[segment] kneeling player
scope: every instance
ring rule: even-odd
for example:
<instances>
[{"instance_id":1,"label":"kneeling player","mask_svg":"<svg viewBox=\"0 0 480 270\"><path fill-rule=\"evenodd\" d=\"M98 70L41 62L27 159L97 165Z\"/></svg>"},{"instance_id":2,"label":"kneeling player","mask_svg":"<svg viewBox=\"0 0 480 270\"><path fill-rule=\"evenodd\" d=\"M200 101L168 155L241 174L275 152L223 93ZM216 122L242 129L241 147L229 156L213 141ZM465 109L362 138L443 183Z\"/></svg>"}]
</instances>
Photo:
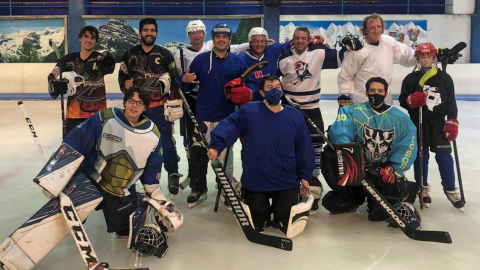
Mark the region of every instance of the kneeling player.
<instances>
[{"instance_id":1,"label":"kneeling player","mask_svg":"<svg viewBox=\"0 0 480 270\"><path fill-rule=\"evenodd\" d=\"M244 152L242 181L242 196L245 202L249 206L254 225L257 230L261 231L273 214L275 222L288 237L292 237L302 232L306 224L296 217L289 218L301 212L307 218L314 198L310 195L310 184L315 166L314 161L314 150L310 140L310 134L303 117L302 113L291 107L283 107L280 103L282 92L281 84L278 78L273 76L267 76L262 80L260 94L266 98L263 102L256 101L247 103L234 113L220 122L216 128L212 130L210 149L208 153L209 158L214 161L222 150L233 145L240 136L246 140L243 146ZM300 195L304 197L306 202L300 203ZM271 197L273 204L269 203Z\"/></svg>"},{"instance_id":2,"label":"kneeling player","mask_svg":"<svg viewBox=\"0 0 480 270\"><path fill-rule=\"evenodd\" d=\"M149 94L141 88L133 87L126 91L124 98L125 109L110 108L100 111L76 127L65 137L64 142L60 148L45 166L35 180L41 186L55 197L60 195L60 201L63 205L63 198L65 194L71 197L80 220L84 221L94 208L103 209L108 232L129 235L130 217L137 207L139 198L135 190L135 181L140 180L146 192L145 200L156 210L157 221L162 229L167 232L172 232L182 224L183 217L174 204L168 201L163 194L159 184L162 161L160 135L156 125L143 115L150 101ZM68 229L61 217L58 197L54 198L8 238L1 246L0 261L10 269L31 269L67 235ZM66 209L62 206L62 213Z\"/></svg>"},{"instance_id":3,"label":"kneeling player","mask_svg":"<svg viewBox=\"0 0 480 270\"><path fill-rule=\"evenodd\" d=\"M394 107L383 103L388 92L388 84L383 78L374 77L366 82L366 94L369 101L340 108L337 119L331 127L328 136L333 143L349 143L358 141L363 148L364 153L366 170L365 175L386 198L392 204L407 200L413 203L417 189L414 183L410 184L404 177L404 172L410 167L414 160L417 152L416 139L416 128L406 114ZM329 171L327 166L321 169L332 190L322 199L322 205L333 214L345 213L354 211L365 202L365 195L362 186L341 186L335 181L331 181L332 177L328 177ZM388 217L372 198L368 198L369 219L373 221L382 221ZM337 159L334 154L333 163L337 164ZM330 155L326 151L325 156ZM325 164L330 163L326 160Z\"/></svg>"}]
</instances>

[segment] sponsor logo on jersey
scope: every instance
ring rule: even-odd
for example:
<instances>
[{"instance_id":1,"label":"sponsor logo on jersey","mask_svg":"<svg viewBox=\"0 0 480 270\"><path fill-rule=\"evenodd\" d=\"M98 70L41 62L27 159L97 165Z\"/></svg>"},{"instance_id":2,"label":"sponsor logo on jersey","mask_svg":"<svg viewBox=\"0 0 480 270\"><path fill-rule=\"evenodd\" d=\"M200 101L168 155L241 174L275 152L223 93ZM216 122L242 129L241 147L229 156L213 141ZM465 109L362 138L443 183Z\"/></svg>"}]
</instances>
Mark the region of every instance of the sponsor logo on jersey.
<instances>
[{"instance_id":1,"label":"sponsor logo on jersey","mask_svg":"<svg viewBox=\"0 0 480 270\"><path fill-rule=\"evenodd\" d=\"M309 64L299 60L294 65L295 71L297 75L298 80L294 83L292 84L296 85L299 82L301 82L306 79L308 79L312 77L312 74L309 72L308 67Z\"/></svg>"},{"instance_id":2,"label":"sponsor logo on jersey","mask_svg":"<svg viewBox=\"0 0 480 270\"><path fill-rule=\"evenodd\" d=\"M104 138L109 141L116 143L118 143L122 141L122 138L121 137L106 133L103 133L103 138Z\"/></svg>"},{"instance_id":3,"label":"sponsor logo on jersey","mask_svg":"<svg viewBox=\"0 0 480 270\"><path fill-rule=\"evenodd\" d=\"M170 71L171 70L175 68L176 66L176 65L175 61L172 61L169 66Z\"/></svg>"},{"instance_id":4,"label":"sponsor logo on jersey","mask_svg":"<svg viewBox=\"0 0 480 270\"><path fill-rule=\"evenodd\" d=\"M406 152L404 157L402 159L402 163L400 164L400 168L405 169L406 169L407 166L409 162L409 160L412 154L413 149L414 151L416 141L415 136L412 136L412 139L410 145L409 143L409 148Z\"/></svg>"}]
</instances>

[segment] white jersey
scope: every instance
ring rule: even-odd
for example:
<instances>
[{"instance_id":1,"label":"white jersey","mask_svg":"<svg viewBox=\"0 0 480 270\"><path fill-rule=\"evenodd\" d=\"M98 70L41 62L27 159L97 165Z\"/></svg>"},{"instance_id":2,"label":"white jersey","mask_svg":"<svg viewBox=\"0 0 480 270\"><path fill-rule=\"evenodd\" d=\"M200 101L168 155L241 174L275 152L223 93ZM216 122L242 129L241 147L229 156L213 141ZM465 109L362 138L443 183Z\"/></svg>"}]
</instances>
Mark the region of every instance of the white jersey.
<instances>
[{"instance_id":1,"label":"white jersey","mask_svg":"<svg viewBox=\"0 0 480 270\"><path fill-rule=\"evenodd\" d=\"M339 67L340 63L336 49L330 49L319 45L311 46L300 55L296 53L293 47L283 52L279 59L278 66L279 71L282 77L283 91L288 102L293 106L300 105L302 109L312 109L319 108L319 104L321 87L321 73L322 69L335 69Z\"/></svg>"},{"instance_id":2,"label":"white jersey","mask_svg":"<svg viewBox=\"0 0 480 270\"><path fill-rule=\"evenodd\" d=\"M204 52L211 51L213 47L213 41L211 40L207 42L204 42L202 48L198 51L196 51L190 47L187 47L183 49L183 51L184 71L179 72L182 73L187 70L195 57L199 54ZM230 45L230 52L236 54L240 54L238 53L245 52L248 48L249 50L249 43L244 43L242 44L234 45ZM181 59L180 57L176 58L177 66L180 70L182 67L181 63Z\"/></svg>"},{"instance_id":3,"label":"white jersey","mask_svg":"<svg viewBox=\"0 0 480 270\"><path fill-rule=\"evenodd\" d=\"M393 69L393 60L396 59L402 66L409 67L416 65L416 59L414 55L414 50L407 45L397 41L392 37L386 35L382 35L378 46L370 45L363 39L364 47L358 51L351 51L346 54L341 66L341 71L337 77L339 94L350 96L353 92L353 99L355 103L367 102L368 98L365 94L365 83L372 77L381 77L386 80L389 85L391 85ZM388 104L392 104L392 92L389 88L387 99L384 101Z\"/></svg>"}]
</instances>

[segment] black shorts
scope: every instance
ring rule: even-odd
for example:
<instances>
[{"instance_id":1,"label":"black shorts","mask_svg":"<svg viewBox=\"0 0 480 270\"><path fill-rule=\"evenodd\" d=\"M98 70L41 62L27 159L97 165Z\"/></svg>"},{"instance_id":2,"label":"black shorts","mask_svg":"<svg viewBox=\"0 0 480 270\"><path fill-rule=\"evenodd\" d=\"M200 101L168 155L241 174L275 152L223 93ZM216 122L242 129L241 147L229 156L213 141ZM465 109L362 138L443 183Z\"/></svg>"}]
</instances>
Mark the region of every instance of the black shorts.
<instances>
[{"instance_id":1,"label":"black shorts","mask_svg":"<svg viewBox=\"0 0 480 270\"><path fill-rule=\"evenodd\" d=\"M432 120L423 124L423 148L425 149L430 146L430 151L437 153L451 153L452 151L450 142L446 138L445 140L443 129L444 129L445 121L444 119ZM418 147L420 147L420 142L418 142ZM417 138L420 138L418 134L417 133ZM418 126L417 129L418 131Z\"/></svg>"},{"instance_id":2,"label":"black shorts","mask_svg":"<svg viewBox=\"0 0 480 270\"><path fill-rule=\"evenodd\" d=\"M103 211L107 226L107 231L110 233L119 231L124 230L129 228L129 217L134 211L137 207L137 197L136 192L132 192L130 195L122 197L118 197L110 194L102 189L99 189L103 197L103 200L96 210L102 209Z\"/></svg>"},{"instance_id":3,"label":"black shorts","mask_svg":"<svg viewBox=\"0 0 480 270\"><path fill-rule=\"evenodd\" d=\"M303 110L306 115L317 127L323 134L324 132L324 125L322 116L321 112L319 108L315 108L317 109L305 109ZM320 136L314 127L306 120L307 124L310 134L315 136L311 136L312 142L313 143L318 143L322 144L325 142L321 136L320 138Z\"/></svg>"}]
</instances>

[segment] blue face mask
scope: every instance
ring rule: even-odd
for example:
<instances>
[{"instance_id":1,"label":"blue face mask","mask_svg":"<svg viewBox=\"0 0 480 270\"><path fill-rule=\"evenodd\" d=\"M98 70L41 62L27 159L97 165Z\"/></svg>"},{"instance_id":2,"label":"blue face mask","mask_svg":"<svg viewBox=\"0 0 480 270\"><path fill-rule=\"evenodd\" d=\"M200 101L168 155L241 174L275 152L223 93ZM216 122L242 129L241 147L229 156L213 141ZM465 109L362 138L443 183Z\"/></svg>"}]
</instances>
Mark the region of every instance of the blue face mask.
<instances>
[{"instance_id":1,"label":"blue face mask","mask_svg":"<svg viewBox=\"0 0 480 270\"><path fill-rule=\"evenodd\" d=\"M281 99L282 95L282 91L278 89L274 88L268 91L264 91L264 96L267 101L269 105L278 105Z\"/></svg>"}]
</instances>

